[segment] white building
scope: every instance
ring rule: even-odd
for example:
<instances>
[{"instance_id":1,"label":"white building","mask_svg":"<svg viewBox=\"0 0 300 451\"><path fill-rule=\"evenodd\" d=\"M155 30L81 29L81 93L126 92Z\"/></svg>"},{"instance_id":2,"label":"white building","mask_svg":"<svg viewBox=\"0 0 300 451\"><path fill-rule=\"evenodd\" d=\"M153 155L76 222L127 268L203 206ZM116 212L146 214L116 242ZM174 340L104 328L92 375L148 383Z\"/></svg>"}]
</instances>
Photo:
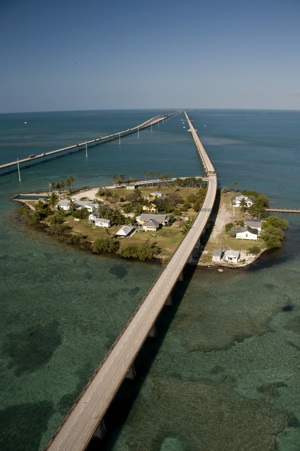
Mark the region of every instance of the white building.
<instances>
[{"instance_id":1,"label":"white building","mask_svg":"<svg viewBox=\"0 0 300 451\"><path fill-rule=\"evenodd\" d=\"M235 263L237 263L238 262L240 257L240 253L239 251L231 250L226 250L224 253L224 257L223 257L226 262Z\"/></svg>"},{"instance_id":2,"label":"white building","mask_svg":"<svg viewBox=\"0 0 300 451\"><path fill-rule=\"evenodd\" d=\"M65 211L69 211L71 206L71 204L70 200L66 199L63 199L59 201L56 207L58 208L56 209L61 209Z\"/></svg>"},{"instance_id":3,"label":"white building","mask_svg":"<svg viewBox=\"0 0 300 451\"><path fill-rule=\"evenodd\" d=\"M145 231L157 231L159 229L160 225L160 223L154 219L149 219L143 223L142 228Z\"/></svg>"},{"instance_id":4,"label":"white building","mask_svg":"<svg viewBox=\"0 0 300 451\"><path fill-rule=\"evenodd\" d=\"M213 251L212 257L212 261L215 262L220 262L222 258L222 255L223 253L221 249L217 249Z\"/></svg>"},{"instance_id":5,"label":"white building","mask_svg":"<svg viewBox=\"0 0 300 451\"><path fill-rule=\"evenodd\" d=\"M246 227L240 228L236 233L236 239L257 240L258 238L258 230L256 229L252 229L252 228L248 226Z\"/></svg>"},{"instance_id":6,"label":"white building","mask_svg":"<svg viewBox=\"0 0 300 451\"><path fill-rule=\"evenodd\" d=\"M231 201L231 205L234 207L240 207L242 201L245 201L245 204L247 208L248 208L253 205L254 202L248 197L243 195L238 195L240 196L235 196Z\"/></svg>"},{"instance_id":7,"label":"white building","mask_svg":"<svg viewBox=\"0 0 300 451\"><path fill-rule=\"evenodd\" d=\"M260 220L254 219L250 218L252 219L246 219L245 222L245 226L247 227L251 227L249 228L254 229L258 230L258 235L259 237L261 232L262 226L262 224Z\"/></svg>"},{"instance_id":8,"label":"white building","mask_svg":"<svg viewBox=\"0 0 300 451\"><path fill-rule=\"evenodd\" d=\"M169 223L170 218L168 215L162 214L144 214L144 213L139 216L136 219L138 223L143 225L146 221L153 220L153 219L159 223L160 224L165 225Z\"/></svg>"},{"instance_id":9,"label":"white building","mask_svg":"<svg viewBox=\"0 0 300 451\"><path fill-rule=\"evenodd\" d=\"M124 237L128 237L128 236L132 235L135 230L135 227L133 226L127 226L125 225L120 228L116 234L116 236Z\"/></svg>"},{"instance_id":10,"label":"white building","mask_svg":"<svg viewBox=\"0 0 300 451\"><path fill-rule=\"evenodd\" d=\"M95 222L95 226L100 227L109 228L111 225L110 220L102 218L96 218Z\"/></svg>"}]
</instances>

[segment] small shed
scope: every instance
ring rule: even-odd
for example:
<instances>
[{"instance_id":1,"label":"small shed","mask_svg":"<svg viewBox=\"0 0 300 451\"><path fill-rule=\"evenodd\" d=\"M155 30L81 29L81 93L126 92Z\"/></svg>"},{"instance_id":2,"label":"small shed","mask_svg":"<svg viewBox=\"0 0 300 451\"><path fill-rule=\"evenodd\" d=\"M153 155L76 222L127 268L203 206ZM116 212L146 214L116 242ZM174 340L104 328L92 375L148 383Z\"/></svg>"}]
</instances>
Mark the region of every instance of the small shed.
<instances>
[{"instance_id":1,"label":"small shed","mask_svg":"<svg viewBox=\"0 0 300 451\"><path fill-rule=\"evenodd\" d=\"M224 253L224 260L227 262L233 263L237 263L238 262L240 257L240 253L239 251L231 250L226 250Z\"/></svg>"},{"instance_id":2,"label":"small shed","mask_svg":"<svg viewBox=\"0 0 300 451\"><path fill-rule=\"evenodd\" d=\"M215 262L220 262L222 258L222 255L223 253L221 249L217 249L213 251L212 257L212 261Z\"/></svg>"}]
</instances>

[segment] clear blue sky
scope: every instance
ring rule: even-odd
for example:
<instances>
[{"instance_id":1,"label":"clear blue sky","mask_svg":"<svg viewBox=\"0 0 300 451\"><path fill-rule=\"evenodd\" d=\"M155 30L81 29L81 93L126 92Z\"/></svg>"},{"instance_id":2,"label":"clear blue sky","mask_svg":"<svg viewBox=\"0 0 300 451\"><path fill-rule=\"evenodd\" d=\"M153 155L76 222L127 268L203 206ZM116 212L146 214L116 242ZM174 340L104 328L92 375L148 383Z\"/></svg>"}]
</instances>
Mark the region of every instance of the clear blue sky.
<instances>
[{"instance_id":1,"label":"clear blue sky","mask_svg":"<svg viewBox=\"0 0 300 451\"><path fill-rule=\"evenodd\" d=\"M300 109L300 0L119 0L0 0L0 112L137 108L241 108Z\"/></svg>"}]
</instances>

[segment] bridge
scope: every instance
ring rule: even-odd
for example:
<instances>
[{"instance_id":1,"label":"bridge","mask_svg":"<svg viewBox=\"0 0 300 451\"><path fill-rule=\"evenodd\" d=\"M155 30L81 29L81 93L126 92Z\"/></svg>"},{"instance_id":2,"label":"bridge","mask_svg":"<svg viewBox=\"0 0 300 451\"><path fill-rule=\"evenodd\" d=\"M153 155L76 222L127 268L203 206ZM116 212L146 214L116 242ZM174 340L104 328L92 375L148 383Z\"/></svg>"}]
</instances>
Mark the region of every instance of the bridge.
<instances>
[{"instance_id":1,"label":"bridge","mask_svg":"<svg viewBox=\"0 0 300 451\"><path fill-rule=\"evenodd\" d=\"M173 287L181 276L183 270L197 242L205 227L214 204L217 190L217 177L213 166L191 122L185 113L193 137L208 176L208 185L206 197L202 208L184 239L171 259L137 309L97 369L65 418L47 445L45 449L49 451L78 451L86 448L97 429L101 428L101 423L108 408L121 384L133 367L134 361L143 344L153 329L156 319L163 307L169 300Z\"/></svg>"},{"instance_id":2,"label":"bridge","mask_svg":"<svg viewBox=\"0 0 300 451\"><path fill-rule=\"evenodd\" d=\"M49 159L56 157L65 155L83 150L87 150L88 147L99 145L117 139L119 140L123 137L135 133L164 121L171 117L180 113L178 111L173 113L156 116L146 121L141 124L131 128L118 132L91 140L79 143L65 147L50 151L37 154L32 154L25 158L20 159L0 165L0 175L3 174L18 171L20 180L20 166L28 167L34 163L43 162Z\"/></svg>"}]
</instances>

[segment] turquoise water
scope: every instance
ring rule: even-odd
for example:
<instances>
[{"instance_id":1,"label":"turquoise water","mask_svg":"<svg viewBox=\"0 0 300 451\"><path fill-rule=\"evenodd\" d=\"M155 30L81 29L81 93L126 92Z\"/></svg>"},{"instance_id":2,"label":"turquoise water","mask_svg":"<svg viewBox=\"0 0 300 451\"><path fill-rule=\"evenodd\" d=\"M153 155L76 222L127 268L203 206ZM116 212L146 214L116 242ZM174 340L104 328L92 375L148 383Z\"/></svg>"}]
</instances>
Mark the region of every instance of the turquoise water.
<instances>
[{"instance_id":1,"label":"turquoise water","mask_svg":"<svg viewBox=\"0 0 300 451\"><path fill-rule=\"evenodd\" d=\"M109 433L101 444L101 450L266 450L295 451L300 449L299 371L300 323L299 315L300 215L285 215L290 224L282 249L264 257L248 270L226 270L222 273L204 268L187 271L186 280L176 288L174 308L165 310L158 324L158 337L148 342L137 362L138 378L124 385L107 417ZM204 174L191 138L178 116L163 125L123 139L120 146L117 141L90 149L87 160L82 152L22 170L20 184L16 172L0 177L1 239L1 376L0 450L39 450L43 447L159 272L160 267L94 256L63 247L24 227L17 217L17 206L9 199L20 192L45 190L50 183L74 175L76 187L110 184L115 173L143 178L143 171L157 171L175 176ZM231 187L235 181L239 187L257 190L270 196L272 206L299 208L300 112L192 110L188 112L218 172L220 185ZM82 112L0 115L0 163L46 149L52 149L134 126L159 113L153 110L129 111ZM99 449L99 443L92 443L89 449Z\"/></svg>"}]
</instances>

